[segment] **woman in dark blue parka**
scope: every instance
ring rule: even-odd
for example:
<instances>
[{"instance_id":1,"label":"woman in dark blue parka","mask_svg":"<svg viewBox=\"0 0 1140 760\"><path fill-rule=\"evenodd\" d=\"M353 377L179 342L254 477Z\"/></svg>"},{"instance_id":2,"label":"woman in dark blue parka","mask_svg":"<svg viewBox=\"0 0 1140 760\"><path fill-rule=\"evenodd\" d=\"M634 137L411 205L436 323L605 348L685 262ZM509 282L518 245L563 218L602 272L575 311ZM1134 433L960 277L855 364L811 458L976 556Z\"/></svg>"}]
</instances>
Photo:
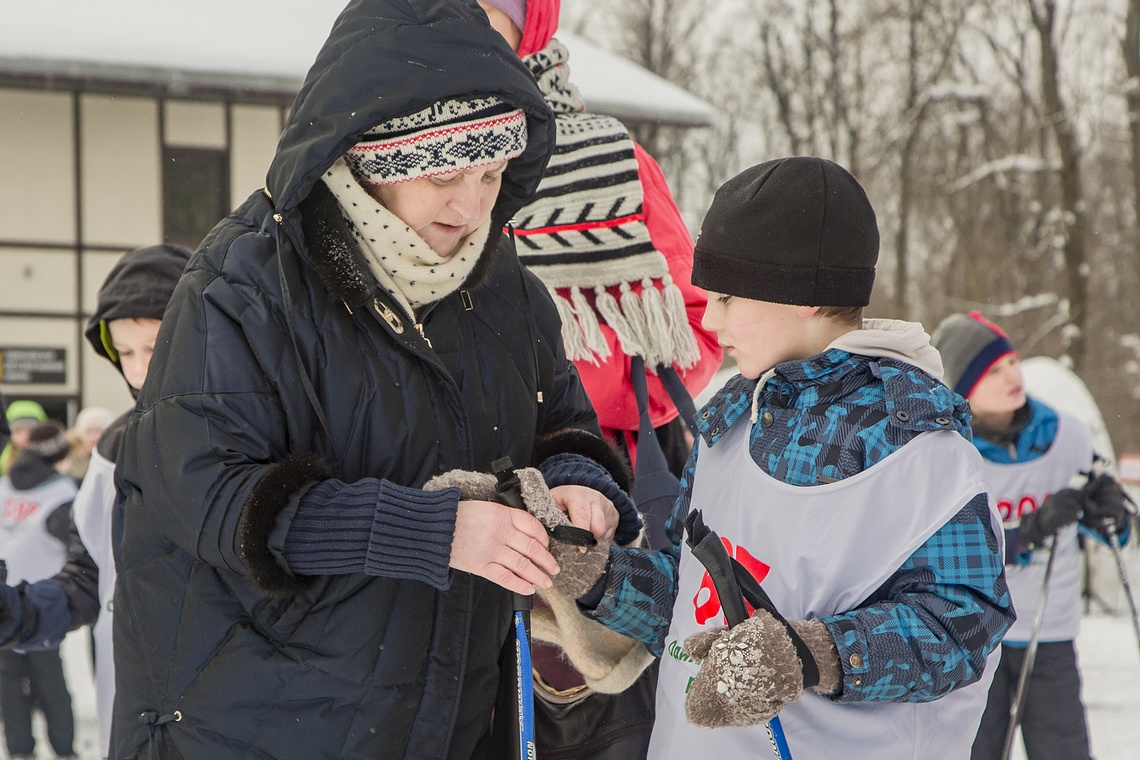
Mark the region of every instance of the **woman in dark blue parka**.
<instances>
[{"instance_id":1,"label":"woman in dark blue parka","mask_svg":"<svg viewBox=\"0 0 1140 760\"><path fill-rule=\"evenodd\" d=\"M558 568L533 517L489 502L461 500L458 489L421 490L430 477L452 469L488 472L499 457L540 468L561 507L586 510L592 530L629 541L638 522L624 495L623 465L599 439L596 418L561 347L558 315L543 285L521 267L503 227L535 190L553 146L553 119L533 80L475 3L462 0L356 0L339 17L298 96L266 184L206 237L183 275L163 322L149 376L125 433L118 474L125 501L116 519L119 584L115 599L116 700L111 752L114 758L466 758L491 756L491 715L510 626L511 593L547 586Z\"/></svg>"}]
</instances>

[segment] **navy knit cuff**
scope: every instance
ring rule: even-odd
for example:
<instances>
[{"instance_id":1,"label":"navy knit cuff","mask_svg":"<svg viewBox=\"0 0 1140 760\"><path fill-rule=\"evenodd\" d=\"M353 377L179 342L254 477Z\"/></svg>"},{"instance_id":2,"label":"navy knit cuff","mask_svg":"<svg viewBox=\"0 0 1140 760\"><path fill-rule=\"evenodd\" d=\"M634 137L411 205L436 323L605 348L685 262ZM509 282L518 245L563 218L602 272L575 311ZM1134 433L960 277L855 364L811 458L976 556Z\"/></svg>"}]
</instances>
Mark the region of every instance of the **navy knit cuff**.
<instances>
[{"instance_id":1,"label":"navy knit cuff","mask_svg":"<svg viewBox=\"0 0 1140 760\"><path fill-rule=\"evenodd\" d=\"M290 568L297 575L345 574L361 572L371 575L422 581L442 590L449 586L449 566L459 493L458 488L430 492L369 478L351 484L336 480L326 480L311 487L302 498L285 540L284 554Z\"/></svg>"},{"instance_id":2,"label":"navy knit cuff","mask_svg":"<svg viewBox=\"0 0 1140 760\"><path fill-rule=\"evenodd\" d=\"M420 580L440 590L446 590L450 584L450 558L456 523L457 507L461 494L458 488L450 488L439 491L426 491L397 485L387 481L382 482L369 540L365 572L369 574Z\"/></svg>"},{"instance_id":3,"label":"navy knit cuff","mask_svg":"<svg viewBox=\"0 0 1140 760\"><path fill-rule=\"evenodd\" d=\"M642 521L635 505L629 495L620 488L606 469L595 461L579 454L563 453L549 457L538 466L549 488L564 485L577 485L589 487L600 492L614 503L619 515L619 523L613 540L615 544L624 546L636 540L642 528Z\"/></svg>"}]
</instances>

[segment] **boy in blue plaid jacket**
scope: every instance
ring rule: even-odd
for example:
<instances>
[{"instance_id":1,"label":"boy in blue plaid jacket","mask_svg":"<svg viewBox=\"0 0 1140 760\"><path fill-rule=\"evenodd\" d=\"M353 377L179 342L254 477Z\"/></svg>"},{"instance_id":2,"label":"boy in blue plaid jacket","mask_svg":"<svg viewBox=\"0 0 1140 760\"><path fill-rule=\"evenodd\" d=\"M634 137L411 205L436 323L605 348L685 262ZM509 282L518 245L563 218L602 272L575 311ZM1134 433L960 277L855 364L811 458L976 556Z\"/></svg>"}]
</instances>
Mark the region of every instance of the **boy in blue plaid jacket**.
<instances>
[{"instance_id":1,"label":"boy in blue plaid jacket","mask_svg":"<svg viewBox=\"0 0 1140 760\"><path fill-rule=\"evenodd\" d=\"M674 546L664 551L612 548L602 577L578 602L580 609L610 629L639 640L662 658L651 758L755 751L757 737L771 737L776 751L810 757L876 751L876 757L965 757L985 701L988 660L1015 618L1003 571L1002 527L980 478L980 460L970 441L968 405L941 382L942 362L919 324L861 318L869 300L878 250L878 227L871 204L855 179L841 167L823 159L793 156L749 168L718 190L697 242L693 282L711 291L704 326L715 332L740 371L698 414L700 435L682 481L682 492L666 528ZM716 590L683 541L685 518L697 508L737 561L763 586L786 621L760 609L742 624L725 629Z\"/></svg>"}]
</instances>

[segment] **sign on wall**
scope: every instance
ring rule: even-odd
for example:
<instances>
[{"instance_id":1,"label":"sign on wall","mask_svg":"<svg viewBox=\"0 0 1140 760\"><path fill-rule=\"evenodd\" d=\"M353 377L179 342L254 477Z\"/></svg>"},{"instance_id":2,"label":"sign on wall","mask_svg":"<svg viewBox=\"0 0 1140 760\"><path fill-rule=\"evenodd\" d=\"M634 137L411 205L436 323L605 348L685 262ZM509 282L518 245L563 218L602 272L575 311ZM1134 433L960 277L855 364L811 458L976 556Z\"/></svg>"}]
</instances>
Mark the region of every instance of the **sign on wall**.
<instances>
[{"instance_id":1,"label":"sign on wall","mask_svg":"<svg viewBox=\"0 0 1140 760\"><path fill-rule=\"evenodd\" d=\"M0 346L0 383L9 384L66 384L66 349L48 347Z\"/></svg>"}]
</instances>

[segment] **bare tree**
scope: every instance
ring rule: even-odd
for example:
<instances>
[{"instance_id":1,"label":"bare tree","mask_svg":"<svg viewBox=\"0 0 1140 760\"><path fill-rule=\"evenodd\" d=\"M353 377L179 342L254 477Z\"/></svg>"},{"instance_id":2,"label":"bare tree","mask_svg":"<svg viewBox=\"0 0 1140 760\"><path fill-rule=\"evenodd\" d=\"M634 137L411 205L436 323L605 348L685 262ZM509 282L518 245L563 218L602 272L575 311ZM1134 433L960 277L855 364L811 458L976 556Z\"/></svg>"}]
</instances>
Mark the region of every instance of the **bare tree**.
<instances>
[{"instance_id":1,"label":"bare tree","mask_svg":"<svg viewBox=\"0 0 1140 760\"><path fill-rule=\"evenodd\" d=\"M1136 266L1140 269L1140 206L1140 0L1127 0L1127 9L1124 33L1121 43L1123 60L1127 77L1125 92L1127 104L1128 122L1131 141L1131 157L1133 212L1133 227L1132 236Z\"/></svg>"},{"instance_id":2,"label":"bare tree","mask_svg":"<svg viewBox=\"0 0 1140 760\"><path fill-rule=\"evenodd\" d=\"M1066 108L1060 89L1060 65L1054 31L1056 23L1056 0L1026 0L1040 43L1041 84L1047 119L1053 133L1061 164L1059 176L1060 185L1065 273L1068 289L1070 328L1066 332L1074 371L1080 372L1084 364L1086 350L1087 304L1088 299L1085 238L1086 218L1081 186L1081 154L1072 117Z\"/></svg>"}]
</instances>

